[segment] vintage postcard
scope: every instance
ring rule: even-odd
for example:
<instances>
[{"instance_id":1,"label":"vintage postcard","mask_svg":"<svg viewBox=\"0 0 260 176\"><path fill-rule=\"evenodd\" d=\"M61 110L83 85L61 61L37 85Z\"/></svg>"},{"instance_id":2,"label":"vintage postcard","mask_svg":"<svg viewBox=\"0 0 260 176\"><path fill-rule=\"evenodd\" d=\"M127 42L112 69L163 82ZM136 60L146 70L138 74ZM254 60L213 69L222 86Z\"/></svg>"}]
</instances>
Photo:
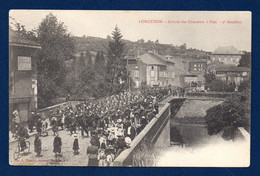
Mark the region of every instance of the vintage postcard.
<instances>
[{"instance_id":1,"label":"vintage postcard","mask_svg":"<svg viewBox=\"0 0 260 176\"><path fill-rule=\"evenodd\" d=\"M44 10L10 10L9 15L9 164L17 166L48 166L133 167L250 167L251 79L251 12L242 11L113 11Z\"/></svg>"}]
</instances>

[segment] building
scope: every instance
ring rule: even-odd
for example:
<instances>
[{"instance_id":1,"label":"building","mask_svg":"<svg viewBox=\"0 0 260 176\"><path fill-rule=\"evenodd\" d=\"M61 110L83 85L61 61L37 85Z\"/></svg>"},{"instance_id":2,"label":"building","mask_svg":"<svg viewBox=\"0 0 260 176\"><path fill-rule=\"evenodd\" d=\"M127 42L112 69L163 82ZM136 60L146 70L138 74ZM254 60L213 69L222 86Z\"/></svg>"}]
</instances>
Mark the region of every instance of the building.
<instances>
[{"instance_id":1,"label":"building","mask_svg":"<svg viewBox=\"0 0 260 176\"><path fill-rule=\"evenodd\" d=\"M236 66L238 65L241 58L242 52L238 50L232 46L228 46L230 47L218 47L215 51L210 54L210 58L212 62L219 61L217 62L221 62L227 65L232 65Z\"/></svg>"},{"instance_id":2,"label":"building","mask_svg":"<svg viewBox=\"0 0 260 176\"><path fill-rule=\"evenodd\" d=\"M188 63L188 70L190 73L199 74L204 74L207 68L207 60L203 59L191 59L193 60L189 60Z\"/></svg>"},{"instance_id":3,"label":"building","mask_svg":"<svg viewBox=\"0 0 260 176\"><path fill-rule=\"evenodd\" d=\"M166 59L174 63L174 64L172 68L173 72L174 71L173 75L174 74L173 84L171 84L178 87L182 85L182 80L180 79L181 75L185 74L187 71L185 65L182 61L183 60L182 57L178 56L167 56Z\"/></svg>"},{"instance_id":4,"label":"building","mask_svg":"<svg viewBox=\"0 0 260 176\"><path fill-rule=\"evenodd\" d=\"M164 84L161 86L175 85L175 63L170 56L170 59L169 57L165 57L155 52L149 52L149 53L151 56L165 64L166 64L166 70L161 70L160 75L159 75Z\"/></svg>"},{"instance_id":5,"label":"building","mask_svg":"<svg viewBox=\"0 0 260 176\"><path fill-rule=\"evenodd\" d=\"M196 87L203 87L205 83L205 81L204 76L207 70L207 62L209 62L205 59L187 59L182 61L185 67L185 73L183 73L180 77L180 81L182 86L187 86L189 83L189 88L191 85L191 83L193 83L192 85Z\"/></svg>"},{"instance_id":6,"label":"building","mask_svg":"<svg viewBox=\"0 0 260 176\"><path fill-rule=\"evenodd\" d=\"M41 48L40 45L35 42L29 40L23 36L12 30L10 30L9 33L9 117L9 121L12 116L12 112L17 109L19 116L21 122L28 120L30 113L31 109L37 109L37 71L36 64L37 66L36 59L36 52Z\"/></svg>"},{"instance_id":7,"label":"building","mask_svg":"<svg viewBox=\"0 0 260 176\"><path fill-rule=\"evenodd\" d=\"M227 82L233 82L237 85L239 85L241 82L250 78L250 72L251 72L250 68L245 67L227 66L226 67L222 67L216 68L216 78Z\"/></svg>"},{"instance_id":8,"label":"building","mask_svg":"<svg viewBox=\"0 0 260 176\"><path fill-rule=\"evenodd\" d=\"M175 83L175 74L174 69L175 63L171 60L169 60L155 52L148 52L144 54L135 58L133 57L128 56L126 60L127 60L127 64L128 72L131 78L135 85L135 88L140 88L142 84L147 86L154 87L163 87L176 84Z\"/></svg>"},{"instance_id":9,"label":"building","mask_svg":"<svg viewBox=\"0 0 260 176\"><path fill-rule=\"evenodd\" d=\"M225 65L225 64L221 62L215 61L216 62L211 62L208 64L207 65L207 73L212 73L216 74L216 69L220 67L233 66L231 65Z\"/></svg>"},{"instance_id":10,"label":"building","mask_svg":"<svg viewBox=\"0 0 260 176\"><path fill-rule=\"evenodd\" d=\"M134 83L134 87L136 88L140 88L141 86L141 78L145 76L140 76L140 65L138 68L138 61L135 57L131 57L127 56L128 57L124 59L128 60L125 62L127 62L127 66L128 74Z\"/></svg>"},{"instance_id":11,"label":"building","mask_svg":"<svg viewBox=\"0 0 260 176\"><path fill-rule=\"evenodd\" d=\"M138 68L139 68L141 73L140 76L140 81L144 83L148 86L154 87L165 86L167 85L166 79L167 69L167 63L163 60L158 59L158 58L153 52L149 52L142 55L138 58L138 64L137 62Z\"/></svg>"}]
</instances>

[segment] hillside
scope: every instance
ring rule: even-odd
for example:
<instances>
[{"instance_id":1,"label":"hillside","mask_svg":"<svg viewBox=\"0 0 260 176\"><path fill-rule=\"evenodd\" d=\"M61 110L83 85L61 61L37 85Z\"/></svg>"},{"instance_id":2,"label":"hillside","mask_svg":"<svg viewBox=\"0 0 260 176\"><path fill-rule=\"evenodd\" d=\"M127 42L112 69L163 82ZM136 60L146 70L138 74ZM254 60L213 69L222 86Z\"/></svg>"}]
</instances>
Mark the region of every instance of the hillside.
<instances>
[{"instance_id":1,"label":"hillside","mask_svg":"<svg viewBox=\"0 0 260 176\"><path fill-rule=\"evenodd\" d=\"M180 46L175 46L168 44L161 44L158 40L154 42L149 40L146 42L142 39L139 40L135 42L127 40L122 40L125 44L125 55L133 56L134 57L138 55L142 54L148 51L156 51L160 54L163 55L167 55L178 56L183 59L200 59L198 58L208 59L209 57L207 52L200 50L190 48L188 49L186 48L186 44L184 44ZM83 52L87 50L95 52L95 53L102 50L106 56L107 50L108 44L112 37L108 36L105 40L105 38L94 37L88 36L87 37L83 36L84 37L74 37L75 44L76 48L76 52L77 54Z\"/></svg>"}]
</instances>

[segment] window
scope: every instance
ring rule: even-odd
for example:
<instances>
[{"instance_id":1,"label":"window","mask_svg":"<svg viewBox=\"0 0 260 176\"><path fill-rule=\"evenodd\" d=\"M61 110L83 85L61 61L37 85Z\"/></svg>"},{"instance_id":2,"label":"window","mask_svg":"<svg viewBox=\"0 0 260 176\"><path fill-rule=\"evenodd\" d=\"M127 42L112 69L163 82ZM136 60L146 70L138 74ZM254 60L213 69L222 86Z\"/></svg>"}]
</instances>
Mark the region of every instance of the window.
<instances>
[{"instance_id":1,"label":"window","mask_svg":"<svg viewBox=\"0 0 260 176\"><path fill-rule=\"evenodd\" d=\"M135 81L135 87L138 88L139 88L139 81Z\"/></svg>"},{"instance_id":2,"label":"window","mask_svg":"<svg viewBox=\"0 0 260 176\"><path fill-rule=\"evenodd\" d=\"M175 72L172 72L172 78L176 77L175 76Z\"/></svg>"},{"instance_id":3,"label":"window","mask_svg":"<svg viewBox=\"0 0 260 176\"><path fill-rule=\"evenodd\" d=\"M198 66L199 66L198 70L201 71L203 70L203 64L199 64Z\"/></svg>"},{"instance_id":4,"label":"window","mask_svg":"<svg viewBox=\"0 0 260 176\"><path fill-rule=\"evenodd\" d=\"M13 93L14 93L15 90L14 83L15 85L14 80L14 72L13 70L10 74L9 81L9 91Z\"/></svg>"},{"instance_id":5,"label":"window","mask_svg":"<svg viewBox=\"0 0 260 176\"><path fill-rule=\"evenodd\" d=\"M31 61L31 57L22 56L18 56L18 70L24 71L31 70L32 68Z\"/></svg>"},{"instance_id":6,"label":"window","mask_svg":"<svg viewBox=\"0 0 260 176\"><path fill-rule=\"evenodd\" d=\"M151 77L155 77L155 73L154 70L151 70Z\"/></svg>"},{"instance_id":7,"label":"window","mask_svg":"<svg viewBox=\"0 0 260 176\"><path fill-rule=\"evenodd\" d=\"M159 74L160 77L165 77L165 72L164 71L160 71Z\"/></svg>"},{"instance_id":8,"label":"window","mask_svg":"<svg viewBox=\"0 0 260 176\"><path fill-rule=\"evenodd\" d=\"M135 70L134 73L134 77L139 77L139 70Z\"/></svg>"},{"instance_id":9,"label":"window","mask_svg":"<svg viewBox=\"0 0 260 176\"><path fill-rule=\"evenodd\" d=\"M194 64L194 71L198 70L197 69L197 64Z\"/></svg>"}]
</instances>

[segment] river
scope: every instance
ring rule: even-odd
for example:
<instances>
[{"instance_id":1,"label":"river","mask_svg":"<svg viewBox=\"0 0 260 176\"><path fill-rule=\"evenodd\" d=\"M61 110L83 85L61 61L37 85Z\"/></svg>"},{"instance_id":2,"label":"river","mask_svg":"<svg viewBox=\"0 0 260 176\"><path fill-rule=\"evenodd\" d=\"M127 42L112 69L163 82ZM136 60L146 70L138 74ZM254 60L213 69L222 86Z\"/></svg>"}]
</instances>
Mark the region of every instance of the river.
<instances>
[{"instance_id":1,"label":"river","mask_svg":"<svg viewBox=\"0 0 260 176\"><path fill-rule=\"evenodd\" d=\"M157 166L180 166L187 167L191 166L202 167L244 167L249 166L250 160L250 142L240 140L234 141L226 141L222 139L219 135L212 136L208 135L207 130L205 126L204 116L206 115L206 110L210 108L223 102L222 100L191 100L187 99L174 117L171 118L171 141L175 142L179 141L183 141L185 145L184 147L176 146L172 146L165 150L161 152L157 159Z\"/></svg>"}]
</instances>

